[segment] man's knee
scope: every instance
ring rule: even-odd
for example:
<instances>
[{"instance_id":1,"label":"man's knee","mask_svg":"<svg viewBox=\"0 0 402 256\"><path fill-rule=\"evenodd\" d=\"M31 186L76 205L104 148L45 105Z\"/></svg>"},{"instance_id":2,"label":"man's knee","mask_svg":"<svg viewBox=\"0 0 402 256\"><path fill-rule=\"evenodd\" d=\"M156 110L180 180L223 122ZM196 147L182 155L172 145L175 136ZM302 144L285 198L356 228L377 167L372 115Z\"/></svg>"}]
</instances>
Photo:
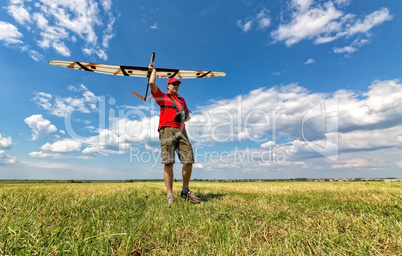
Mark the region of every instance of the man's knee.
<instances>
[{"instance_id":1,"label":"man's knee","mask_svg":"<svg viewBox=\"0 0 402 256\"><path fill-rule=\"evenodd\" d=\"M170 164L165 164L164 167L165 170L173 170L174 163L168 163Z\"/></svg>"}]
</instances>

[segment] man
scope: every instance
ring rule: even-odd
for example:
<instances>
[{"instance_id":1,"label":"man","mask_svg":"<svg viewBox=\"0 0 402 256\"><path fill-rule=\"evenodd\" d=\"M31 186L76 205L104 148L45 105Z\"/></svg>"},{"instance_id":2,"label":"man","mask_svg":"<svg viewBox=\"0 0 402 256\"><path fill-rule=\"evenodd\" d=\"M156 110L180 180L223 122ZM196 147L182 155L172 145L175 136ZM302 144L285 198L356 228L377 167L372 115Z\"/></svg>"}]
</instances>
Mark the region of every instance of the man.
<instances>
[{"instance_id":1,"label":"man","mask_svg":"<svg viewBox=\"0 0 402 256\"><path fill-rule=\"evenodd\" d=\"M175 162L175 151L176 151L183 166L182 169L183 185L181 193L181 197L186 199L193 203L200 203L200 199L193 194L189 189L189 183L191 176L194 159L192 147L187 135L184 122L189 113L185 100L177 95L181 81L175 78L170 78L167 83L168 94L163 93L155 83L156 77L156 69L150 65L149 68L151 72L149 80L149 84L151 88L151 92L157 104L161 107L160 112L160 117L158 129L161 143L161 148L162 164L164 164L164 179L167 192L167 200L168 204L174 204L173 189L173 166ZM182 112L181 120L175 119L175 118L181 110Z\"/></svg>"}]
</instances>

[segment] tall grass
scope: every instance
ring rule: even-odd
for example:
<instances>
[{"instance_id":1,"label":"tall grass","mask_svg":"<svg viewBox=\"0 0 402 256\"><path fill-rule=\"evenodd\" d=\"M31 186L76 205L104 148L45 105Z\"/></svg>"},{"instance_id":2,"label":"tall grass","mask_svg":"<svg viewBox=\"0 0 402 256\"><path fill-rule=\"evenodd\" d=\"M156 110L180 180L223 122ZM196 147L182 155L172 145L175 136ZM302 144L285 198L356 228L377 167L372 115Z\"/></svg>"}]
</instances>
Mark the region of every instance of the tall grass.
<instances>
[{"instance_id":1,"label":"tall grass","mask_svg":"<svg viewBox=\"0 0 402 256\"><path fill-rule=\"evenodd\" d=\"M191 182L192 189L203 201L199 206L180 200L180 183L175 183L176 204L172 206L167 205L163 182L99 183L5 183L0 183L0 255L24 255L28 254L51 255L249 255L397 255L402 253L402 224L401 193L402 183L370 182L346 182L342 183L316 182L255 182L235 183Z\"/></svg>"}]
</instances>

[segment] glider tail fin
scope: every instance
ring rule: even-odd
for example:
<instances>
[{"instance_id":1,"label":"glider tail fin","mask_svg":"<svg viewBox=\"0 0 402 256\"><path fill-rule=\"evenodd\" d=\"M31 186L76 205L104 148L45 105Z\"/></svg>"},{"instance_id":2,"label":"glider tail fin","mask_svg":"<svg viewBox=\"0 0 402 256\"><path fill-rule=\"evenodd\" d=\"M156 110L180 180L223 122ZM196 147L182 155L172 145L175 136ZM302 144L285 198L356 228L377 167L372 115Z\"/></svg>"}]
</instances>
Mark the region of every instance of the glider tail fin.
<instances>
[{"instance_id":1,"label":"glider tail fin","mask_svg":"<svg viewBox=\"0 0 402 256\"><path fill-rule=\"evenodd\" d=\"M129 91L141 99L145 101L152 97L152 94L148 96L143 96L136 92L132 91Z\"/></svg>"}]
</instances>

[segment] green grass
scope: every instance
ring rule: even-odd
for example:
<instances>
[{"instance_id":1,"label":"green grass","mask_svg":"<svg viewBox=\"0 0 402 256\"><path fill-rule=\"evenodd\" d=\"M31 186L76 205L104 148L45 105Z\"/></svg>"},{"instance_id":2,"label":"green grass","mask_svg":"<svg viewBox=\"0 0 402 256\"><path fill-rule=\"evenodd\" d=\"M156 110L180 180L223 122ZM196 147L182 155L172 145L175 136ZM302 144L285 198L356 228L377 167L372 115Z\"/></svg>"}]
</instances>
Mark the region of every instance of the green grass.
<instances>
[{"instance_id":1,"label":"green grass","mask_svg":"<svg viewBox=\"0 0 402 256\"><path fill-rule=\"evenodd\" d=\"M174 183L177 204L167 206L163 182L93 182L89 183L23 182L0 182L0 255L169 255L379 255L397 255L402 253L402 222L401 195L402 182L347 182L341 183L319 182L252 182L238 183L192 182L190 187L204 201L197 206L179 199L181 182Z\"/></svg>"}]
</instances>

